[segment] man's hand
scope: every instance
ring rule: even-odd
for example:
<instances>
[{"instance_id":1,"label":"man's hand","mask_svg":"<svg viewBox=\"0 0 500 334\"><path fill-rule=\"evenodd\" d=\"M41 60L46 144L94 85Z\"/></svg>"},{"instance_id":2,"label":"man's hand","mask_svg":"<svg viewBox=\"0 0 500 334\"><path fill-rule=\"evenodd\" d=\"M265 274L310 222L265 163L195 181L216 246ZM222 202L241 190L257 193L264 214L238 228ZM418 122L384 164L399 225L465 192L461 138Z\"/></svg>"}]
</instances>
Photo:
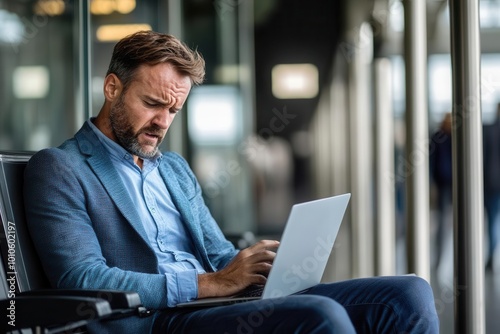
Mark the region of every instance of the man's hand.
<instances>
[{"instance_id":1,"label":"man's hand","mask_svg":"<svg viewBox=\"0 0 500 334\"><path fill-rule=\"evenodd\" d=\"M222 296L227 296L232 295L242 290L252 284L264 285L266 281L273 262L276 255L276 250L279 245L279 241L271 240L263 240L239 252L229 264L223 269L214 273L209 273L198 275L198 298Z\"/></svg>"}]
</instances>

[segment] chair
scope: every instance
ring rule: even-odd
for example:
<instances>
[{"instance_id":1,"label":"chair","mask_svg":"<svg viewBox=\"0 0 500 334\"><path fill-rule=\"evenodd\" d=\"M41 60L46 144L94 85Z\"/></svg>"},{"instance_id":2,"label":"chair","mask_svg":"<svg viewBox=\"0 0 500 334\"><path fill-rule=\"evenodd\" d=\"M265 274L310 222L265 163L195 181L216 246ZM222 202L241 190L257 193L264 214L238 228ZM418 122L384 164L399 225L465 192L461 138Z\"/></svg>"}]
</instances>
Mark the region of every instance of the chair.
<instances>
[{"instance_id":1,"label":"chair","mask_svg":"<svg viewBox=\"0 0 500 334\"><path fill-rule=\"evenodd\" d=\"M147 316L151 313L143 307L138 294L134 292L99 290L65 290L51 289L29 234L25 219L23 196L24 169L33 152L0 151L0 250L1 254L0 277L0 307L5 313L4 320L0 322L0 330L3 334L27 328L37 333L59 333L73 330L85 331L85 325L92 321L103 321L117 317L136 316Z\"/></svg>"}]
</instances>

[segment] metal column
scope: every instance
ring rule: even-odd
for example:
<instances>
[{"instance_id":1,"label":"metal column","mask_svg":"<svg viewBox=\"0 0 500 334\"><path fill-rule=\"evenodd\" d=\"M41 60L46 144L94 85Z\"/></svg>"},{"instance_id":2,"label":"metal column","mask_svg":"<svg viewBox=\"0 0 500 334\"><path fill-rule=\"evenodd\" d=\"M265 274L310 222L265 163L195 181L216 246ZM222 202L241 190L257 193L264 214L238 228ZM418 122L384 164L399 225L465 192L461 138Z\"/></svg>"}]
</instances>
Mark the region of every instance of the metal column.
<instances>
[{"instance_id":1,"label":"metal column","mask_svg":"<svg viewBox=\"0 0 500 334\"><path fill-rule=\"evenodd\" d=\"M356 52L349 66L350 139L351 151L350 161L352 197L351 202L352 222L351 227L353 244L352 248L353 252L352 273L354 277L364 277L373 275L373 264L374 260L373 249L373 231L372 186L373 178L371 173L372 169L371 132L371 76L371 66L373 59L372 28L364 22L352 38L355 42Z\"/></svg>"},{"instance_id":2,"label":"metal column","mask_svg":"<svg viewBox=\"0 0 500 334\"><path fill-rule=\"evenodd\" d=\"M404 0L405 32L404 46L406 81L406 158L405 175L407 191L407 256L408 272L414 273L430 282L430 250L429 165L428 147L429 141L427 107L426 78L427 64L426 2L419 0Z\"/></svg>"},{"instance_id":3,"label":"metal column","mask_svg":"<svg viewBox=\"0 0 500 334\"><path fill-rule=\"evenodd\" d=\"M453 84L452 137L453 166L454 268L455 322L455 332L476 334L485 333L484 286L483 239L483 204L482 134L480 82L480 49L479 0L450 0L452 79Z\"/></svg>"},{"instance_id":4,"label":"metal column","mask_svg":"<svg viewBox=\"0 0 500 334\"><path fill-rule=\"evenodd\" d=\"M175 120L167 132L168 140L165 140L165 145L167 145L168 149L177 152L182 155L186 156L188 155L187 151L186 126L186 112L181 112L176 115ZM182 41L183 37L183 8L181 0L168 0L167 3L166 14L168 15L168 19L166 27L161 27L162 29L166 28L168 33L173 35ZM160 15L165 17L165 13L161 11ZM159 20L159 22L163 22L165 20Z\"/></svg>"},{"instance_id":5,"label":"metal column","mask_svg":"<svg viewBox=\"0 0 500 334\"><path fill-rule=\"evenodd\" d=\"M375 60L375 153L376 187L376 264L376 275L394 275L396 272L396 260L395 251L396 245L395 210L395 188L394 171L394 125L392 103L392 98L391 65L390 60L385 58Z\"/></svg>"},{"instance_id":6,"label":"metal column","mask_svg":"<svg viewBox=\"0 0 500 334\"><path fill-rule=\"evenodd\" d=\"M77 98L76 113L74 123L75 130L80 128L84 121L92 115L91 76L91 49L90 26L90 14L89 3L86 1L81 1L78 5L78 26L76 27L78 34L78 72L79 76Z\"/></svg>"}]
</instances>

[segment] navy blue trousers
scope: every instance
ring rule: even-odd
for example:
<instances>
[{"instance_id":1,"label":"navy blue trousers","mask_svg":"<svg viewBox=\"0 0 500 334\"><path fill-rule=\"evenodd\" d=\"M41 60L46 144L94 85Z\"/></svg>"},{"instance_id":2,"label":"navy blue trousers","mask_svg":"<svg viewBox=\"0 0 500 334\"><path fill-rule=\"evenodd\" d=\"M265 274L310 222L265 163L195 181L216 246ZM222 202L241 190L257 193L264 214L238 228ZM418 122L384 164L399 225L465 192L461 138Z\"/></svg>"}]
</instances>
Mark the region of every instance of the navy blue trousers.
<instances>
[{"instance_id":1,"label":"navy blue trousers","mask_svg":"<svg viewBox=\"0 0 500 334\"><path fill-rule=\"evenodd\" d=\"M278 333L340 333L439 333L439 322L434 302L433 292L427 281L415 276L393 276L356 279L318 285L302 293L280 298L254 301L224 306L194 309L168 309L157 313L153 333L219 333L223 334Z\"/></svg>"}]
</instances>

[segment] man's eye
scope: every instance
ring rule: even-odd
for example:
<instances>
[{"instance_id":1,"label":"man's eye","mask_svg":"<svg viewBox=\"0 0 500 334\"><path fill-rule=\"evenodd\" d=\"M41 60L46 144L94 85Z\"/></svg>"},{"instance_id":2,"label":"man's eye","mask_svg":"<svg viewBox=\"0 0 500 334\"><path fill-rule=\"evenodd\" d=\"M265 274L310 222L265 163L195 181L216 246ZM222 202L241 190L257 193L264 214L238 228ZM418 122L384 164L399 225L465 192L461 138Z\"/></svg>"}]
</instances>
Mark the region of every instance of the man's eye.
<instances>
[{"instance_id":1,"label":"man's eye","mask_svg":"<svg viewBox=\"0 0 500 334\"><path fill-rule=\"evenodd\" d=\"M158 104L151 102L147 102L146 100L145 104L148 106L152 107L156 107L157 105Z\"/></svg>"}]
</instances>

